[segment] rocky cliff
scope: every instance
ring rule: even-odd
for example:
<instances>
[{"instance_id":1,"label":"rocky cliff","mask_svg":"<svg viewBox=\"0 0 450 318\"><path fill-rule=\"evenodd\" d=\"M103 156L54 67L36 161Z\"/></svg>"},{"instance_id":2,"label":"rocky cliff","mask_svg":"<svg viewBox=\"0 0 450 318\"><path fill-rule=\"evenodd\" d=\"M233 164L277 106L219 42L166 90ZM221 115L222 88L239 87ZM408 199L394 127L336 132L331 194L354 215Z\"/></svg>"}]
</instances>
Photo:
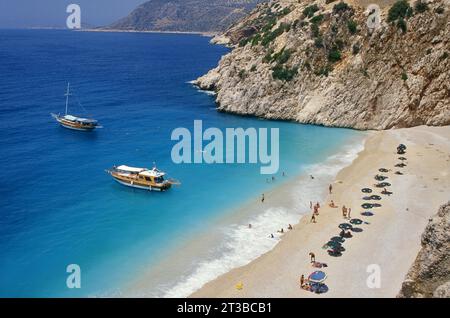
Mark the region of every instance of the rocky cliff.
<instances>
[{"instance_id":1,"label":"rocky cliff","mask_svg":"<svg viewBox=\"0 0 450 318\"><path fill-rule=\"evenodd\" d=\"M138 7L126 17L103 29L127 30L148 31L173 31L196 32L212 32L223 31L238 20L246 16L257 4L267 0L151 0L146 2Z\"/></svg>"},{"instance_id":2,"label":"rocky cliff","mask_svg":"<svg viewBox=\"0 0 450 318\"><path fill-rule=\"evenodd\" d=\"M216 41L234 46L232 52L222 58L218 66L195 82L202 89L215 91L219 110L233 113L331 126L348 127L359 129L385 129L423 125L450 125L450 0L430 0L426 2L388 1L363 1L303 0L297 1L280 0L261 4L246 17L223 34ZM381 7L380 11L365 8L366 3L377 2Z\"/></svg>"},{"instance_id":3,"label":"rocky cliff","mask_svg":"<svg viewBox=\"0 0 450 318\"><path fill-rule=\"evenodd\" d=\"M398 297L429 297L450 298L450 202L440 208L438 214L431 219L422 236L422 248L407 275Z\"/></svg>"}]
</instances>

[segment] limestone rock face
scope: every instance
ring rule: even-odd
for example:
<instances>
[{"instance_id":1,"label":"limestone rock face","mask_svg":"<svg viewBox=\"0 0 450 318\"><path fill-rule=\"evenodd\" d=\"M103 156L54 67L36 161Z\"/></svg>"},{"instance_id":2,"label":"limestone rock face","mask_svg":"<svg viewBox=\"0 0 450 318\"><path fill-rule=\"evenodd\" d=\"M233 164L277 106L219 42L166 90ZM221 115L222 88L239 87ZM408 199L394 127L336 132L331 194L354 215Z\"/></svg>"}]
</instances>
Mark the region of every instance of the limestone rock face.
<instances>
[{"instance_id":1,"label":"limestone rock face","mask_svg":"<svg viewBox=\"0 0 450 318\"><path fill-rule=\"evenodd\" d=\"M374 28L367 28L368 12L355 1L346 6L336 1L327 4L325 0L306 0L298 2L285 0L279 0L259 5L249 16L233 26L222 37L221 43L234 44L232 52L223 57L216 68L198 79L196 83L201 89L215 90L219 110L233 113L331 126L348 127L359 129L385 129L407 127L419 125L450 125L450 6L448 0L428 1L428 9L421 13L411 8L412 15L389 22L387 18L389 6L381 10L381 23Z\"/></svg>"},{"instance_id":2,"label":"limestone rock face","mask_svg":"<svg viewBox=\"0 0 450 318\"><path fill-rule=\"evenodd\" d=\"M398 297L412 298L410 297L429 297L450 298L450 202L440 208L438 214L433 217L429 222L422 236L422 248L407 275Z\"/></svg>"}]
</instances>

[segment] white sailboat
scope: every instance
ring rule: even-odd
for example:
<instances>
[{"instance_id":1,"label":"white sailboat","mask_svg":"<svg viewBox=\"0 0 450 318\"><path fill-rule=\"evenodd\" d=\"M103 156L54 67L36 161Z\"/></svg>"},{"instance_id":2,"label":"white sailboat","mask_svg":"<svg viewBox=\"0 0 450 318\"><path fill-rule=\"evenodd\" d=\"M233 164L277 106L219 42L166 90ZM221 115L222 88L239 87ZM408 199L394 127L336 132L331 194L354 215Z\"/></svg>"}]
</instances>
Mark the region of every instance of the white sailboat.
<instances>
[{"instance_id":1,"label":"white sailboat","mask_svg":"<svg viewBox=\"0 0 450 318\"><path fill-rule=\"evenodd\" d=\"M60 114L56 114L52 113L51 116L62 126L69 129L81 131L92 131L97 128L102 128L98 124L97 120L90 118L84 118L68 114L69 99L70 93L70 82L67 86L66 99L65 109L65 113L62 117Z\"/></svg>"}]
</instances>

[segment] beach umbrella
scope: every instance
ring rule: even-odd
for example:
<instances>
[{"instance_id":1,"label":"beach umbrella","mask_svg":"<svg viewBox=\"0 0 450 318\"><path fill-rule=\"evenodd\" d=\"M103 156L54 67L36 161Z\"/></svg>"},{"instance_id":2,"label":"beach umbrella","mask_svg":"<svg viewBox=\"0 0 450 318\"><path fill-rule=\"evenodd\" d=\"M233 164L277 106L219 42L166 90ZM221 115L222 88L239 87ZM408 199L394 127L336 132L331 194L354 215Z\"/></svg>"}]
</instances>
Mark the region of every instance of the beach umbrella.
<instances>
[{"instance_id":1,"label":"beach umbrella","mask_svg":"<svg viewBox=\"0 0 450 318\"><path fill-rule=\"evenodd\" d=\"M408 159L404 157L399 157L398 159L404 161Z\"/></svg>"},{"instance_id":2,"label":"beach umbrella","mask_svg":"<svg viewBox=\"0 0 450 318\"><path fill-rule=\"evenodd\" d=\"M361 215L366 216L372 216L375 214L373 212L369 211L368 211L361 212Z\"/></svg>"},{"instance_id":3,"label":"beach umbrella","mask_svg":"<svg viewBox=\"0 0 450 318\"><path fill-rule=\"evenodd\" d=\"M382 168L381 169L380 167L379 172L384 172L382 173L388 172L388 169Z\"/></svg>"},{"instance_id":4,"label":"beach umbrella","mask_svg":"<svg viewBox=\"0 0 450 318\"><path fill-rule=\"evenodd\" d=\"M327 276L325 272L321 271L316 271L312 273L311 273L308 278L309 281L315 283L322 283L326 280Z\"/></svg>"},{"instance_id":5,"label":"beach umbrella","mask_svg":"<svg viewBox=\"0 0 450 318\"><path fill-rule=\"evenodd\" d=\"M363 188L361 191L364 193L372 193L372 189L368 188Z\"/></svg>"},{"instance_id":6,"label":"beach umbrella","mask_svg":"<svg viewBox=\"0 0 450 318\"><path fill-rule=\"evenodd\" d=\"M373 195L369 197L371 198L369 199L374 200L381 200L381 196L377 195Z\"/></svg>"},{"instance_id":7,"label":"beach umbrella","mask_svg":"<svg viewBox=\"0 0 450 318\"><path fill-rule=\"evenodd\" d=\"M363 223L363 221L359 219L354 219L350 220L350 223L355 225L359 225Z\"/></svg>"},{"instance_id":8,"label":"beach umbrella","mask_svg":"<svg viewBox=\"0 0 450 318\"><path fill-rule=\"evenodd\" d=\"M330 241L325 244L330 248L335 249L337 249L341 247L341 243L340 243L336 241Z\"/></svg>"},{"instance_id":9,"label":"beach umbrella","mask_svg":"<svg viewBox=\"0 0 450 318\"><path fill-rule=\"evenodd\" d=\"M374 205L369 203L364 203L363 205L362 203L362 208L365 209L369 209L374 207Z\"/></svg>"},{"instance_id":10,"label":"beach umbrella","mask_svg":"<svg viewBox=\"0 0 450 318\"><path fill-rule=\"evenodd\" d=\"M347 223L343 223L339 225L339 228L345 230L351 229L352 227L353 226Z\"/></svg>"},{"instance_id":11,"label":"beach umbrella","mask_svg":"<svg viewBox=\"0 0 450 318\"><path fill-rule=\"evenodd\" d=\"M341 243L345 242L345 239L339 236L335 236L331 238L330 241L335 241Z\"/></svg>"}]
</instances>

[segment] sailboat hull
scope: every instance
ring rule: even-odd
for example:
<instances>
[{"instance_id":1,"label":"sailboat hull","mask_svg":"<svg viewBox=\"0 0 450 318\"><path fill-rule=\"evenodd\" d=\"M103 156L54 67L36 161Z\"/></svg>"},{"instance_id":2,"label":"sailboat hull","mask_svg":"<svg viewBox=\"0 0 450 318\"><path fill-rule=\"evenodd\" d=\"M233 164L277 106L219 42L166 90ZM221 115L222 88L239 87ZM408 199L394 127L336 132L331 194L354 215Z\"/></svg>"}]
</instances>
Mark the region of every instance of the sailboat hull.
<instances>
[{"instance_id":1,"label":"sailboat hull","mask_svg":"<svg viewBox=\"0 0 450 318\"><path fill-rule=\"evenodd\" d=\"M67 120L60 116L53 114L51 114L54 119L63 127L69 129L79 131L86 131L86 132L95 130L99 126L95 125L86 125L79 122L76 122Z\"/></svg>"}]
</instances>

